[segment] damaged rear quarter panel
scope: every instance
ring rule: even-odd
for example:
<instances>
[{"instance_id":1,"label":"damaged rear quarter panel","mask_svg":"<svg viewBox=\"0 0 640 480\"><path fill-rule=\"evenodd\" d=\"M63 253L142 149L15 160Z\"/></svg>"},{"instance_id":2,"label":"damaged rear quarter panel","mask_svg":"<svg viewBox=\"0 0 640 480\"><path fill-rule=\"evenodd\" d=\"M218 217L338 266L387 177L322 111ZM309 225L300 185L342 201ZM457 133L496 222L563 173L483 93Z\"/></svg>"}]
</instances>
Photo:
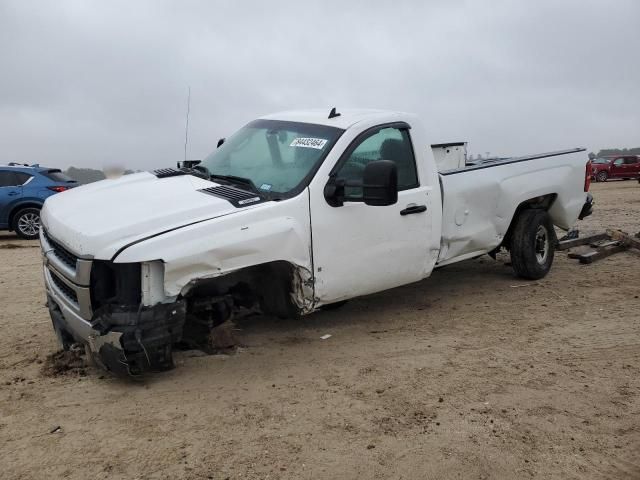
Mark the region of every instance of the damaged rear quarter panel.
<instances>
[{"instance_id":1,"label":"damaged rear quarter panel","mask_svg":"<svg viewBox=\"0 0 640 480\"><path fill-rule=\"evenodd\" d=\"M456 174L441 176L444 194L441 248L439 259L440 265L483 254L501 244L518 206L525 201L547 195L558 195L549 211L553 224L565 230L575 223L586 198L586 194L575 194L582 191L584 179L583 168L576 159L581 154L574 154L537 159L533 162L505 164L479 170L462 171Z\"/></svg>"},{"instance_id":2,"label":"damaged rear quarter panel","mask_svg":"<svg viewBox=\"0 0 640 480\"><path fill-rule=\"evenodd\" d=\"M185 292L190 282L198 279L211 278L227 274L244 268L275 261L285 261L297 267L299 282L297 282L295 302L306 311L310 310L313 299L312 279L311 238L307 188L296 197L278 202L272 201L251 209L239 209L232 214L182 228L138 243L124 250L116 259L117 263L150 261L160 259L165 263L164 286L166 297L173 297Z\"/></svg>"}]
</instances>

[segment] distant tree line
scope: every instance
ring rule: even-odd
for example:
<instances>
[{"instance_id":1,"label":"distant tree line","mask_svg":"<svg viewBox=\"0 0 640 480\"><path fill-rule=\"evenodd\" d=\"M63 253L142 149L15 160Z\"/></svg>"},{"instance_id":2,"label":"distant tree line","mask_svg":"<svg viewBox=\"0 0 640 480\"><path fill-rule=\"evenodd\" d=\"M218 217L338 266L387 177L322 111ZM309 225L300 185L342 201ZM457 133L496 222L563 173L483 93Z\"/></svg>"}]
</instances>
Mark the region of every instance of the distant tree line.
<instances>
[{"instance_id":1,"label":"distant tree line","mask_svg":"<svg viewBox=\"0 0 640 480\"><path fill-rule=\"evenodd\" d=\"M613 149L615 148L605 149L601 149L598 153L590 152L588 157L591 159L613 156L618 155L640 155L640 147L633 147L635 148Z\"/></svg>"},{"instance_id":2,"label":"distant tree line","mask_svg":"<svg viewBox=\"0 0 640 480\"><path fill-rule=\"evenodd\" d=\"M87 168L83 168L69 167L64 173L73 179L77 181L82 184L86 184L98 181L103 180L107 178L104 171L95 169ZM124 175L134 173L134 170L124 170Z\"/></svg>"}]
</instances>

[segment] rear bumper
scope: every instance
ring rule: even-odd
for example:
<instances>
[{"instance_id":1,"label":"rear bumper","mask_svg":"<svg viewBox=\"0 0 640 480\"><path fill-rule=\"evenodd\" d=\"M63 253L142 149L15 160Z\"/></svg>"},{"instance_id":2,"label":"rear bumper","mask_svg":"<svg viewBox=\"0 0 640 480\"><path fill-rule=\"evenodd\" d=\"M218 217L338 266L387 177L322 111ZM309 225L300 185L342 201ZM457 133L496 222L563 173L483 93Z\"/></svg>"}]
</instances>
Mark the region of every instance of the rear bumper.
<instances>
[{"instance_id":1,"label":"rear bumper","mask_svg":"<svg viewBox=\"0 0 640 480\"><path fill-rule=\"evenodd\" d=\"M579 220L583 220L585 218L589 216L593 213L593 203L594 205L593 196L589 193L588 192L587 197L587 198L584 204L578 217Z\"/></svg>"}]
</instances>

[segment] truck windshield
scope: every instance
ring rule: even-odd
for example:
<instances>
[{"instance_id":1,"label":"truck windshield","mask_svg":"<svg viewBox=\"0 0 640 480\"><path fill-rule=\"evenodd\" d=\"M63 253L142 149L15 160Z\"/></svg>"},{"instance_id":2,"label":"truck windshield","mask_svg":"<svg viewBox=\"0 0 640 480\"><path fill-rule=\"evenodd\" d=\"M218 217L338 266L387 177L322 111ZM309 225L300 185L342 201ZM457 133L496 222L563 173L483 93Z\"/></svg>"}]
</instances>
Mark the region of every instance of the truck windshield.
<instances>
[{"instance_id":1,"label":"truck windshield","mask_svg":"<svg viewBox=\"0 0 640 480\"><path fill-rule=\"evenodd\" d=\"M245 126L224 142L221 146L202 161L201 165L206 168L214 175L241 177L251 180L258 190L270 197L297 193L298 189L311 177L333 146L344 130L337 128L319 125L294 122L270 120L256 120Z\"/></svg>"}]
</instances>

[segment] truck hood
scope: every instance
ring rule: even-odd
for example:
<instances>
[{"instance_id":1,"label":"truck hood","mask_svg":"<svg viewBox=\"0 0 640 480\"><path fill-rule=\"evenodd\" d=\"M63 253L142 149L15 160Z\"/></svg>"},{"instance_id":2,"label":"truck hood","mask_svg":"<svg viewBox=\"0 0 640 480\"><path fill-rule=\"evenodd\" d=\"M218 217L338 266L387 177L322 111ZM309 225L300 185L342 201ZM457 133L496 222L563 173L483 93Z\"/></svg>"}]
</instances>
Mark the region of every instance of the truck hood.
<instances>
[{"instance_id":1,"label":"truck hood","mask_svg":"<svg viewBox=\"0 0 640 480\"><path fill-rule=\"evenodd\" d=\"M189 224L230 214L239 210L226 200L202 193L197 190L217 185L212 182L190 175L159 178L149 172L144 172L125 176L116 180L105 180L80 187L52 196L46 201L42 211L42 224L50 236L77 255L110 260L120 248L143 238L156 235Z\"/></svg>"}]
</instances>

